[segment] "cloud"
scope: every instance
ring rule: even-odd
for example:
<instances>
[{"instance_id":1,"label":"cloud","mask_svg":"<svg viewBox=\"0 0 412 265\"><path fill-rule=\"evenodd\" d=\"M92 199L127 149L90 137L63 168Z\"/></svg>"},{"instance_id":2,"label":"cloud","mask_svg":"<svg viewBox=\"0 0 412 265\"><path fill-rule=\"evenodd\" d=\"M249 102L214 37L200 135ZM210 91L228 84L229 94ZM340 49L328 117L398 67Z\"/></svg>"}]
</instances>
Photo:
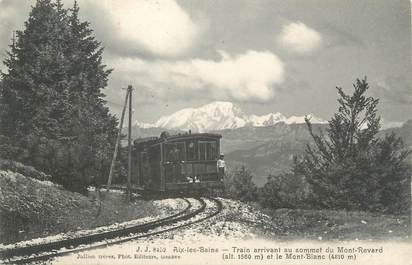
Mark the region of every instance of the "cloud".
<instances>
[{"instance_id":1,"label":"cloud","mask_svg":"<svg viewBox=\"0 0 412 265\"><path fill-rule=\"evenodd\" d=\"M302 54L307 53L313 51L317 49L321 46L322 42L322 37L320 33L301 22L297 21L283 26L282 31L280 35L277 40L280 45L293 52Z\"/></svg>"},{"instance_id":2,"label":"cloud","mask_svg":"<svg viewBox=\"0 0 412 265\"><path fill-rule=\"evenodd\" d=\"M371 87L371 94L375 97L380 98L382 103L384 104L388 102L393 103L397 105L404 105L411 106L412 102L412 92L411 88L412 84L412 80L409 76L401 75L392 75L385 78L381 78L375 82L372 82Z\"/></svg>"},{"instance_id":3,"label":"cloud","mask_svg":"<svg viewBox=\"0 0 412 265\"><path fill-rule=\"evenodd\" d=\"M284 64L276 55L268 51L260 52L251 50L243 54L233 56L220 50L221 59L217 61L202 59L196 59L172 62L161 60L151 61L135 58L117 58L109 65L115 69L113 75L114 79L121 80L135 84L142 88L146 89L146 94L152 93L153 97L163 97L166 99L193 96L223 100L248 101L266 101L272 99L275 95L277 85L283 82L284 76Z\"/></svg>"},{"instance_id":4,"label":"cloud","mask_svg":"<svg viewBox=\"0 0 412 265\"><path fill-rule=\"evenodd\" d=\"M87 0L87 5L94 5L104 13L99 15L107 21L103 21L105 25L109 24L110 28L105 29L111 34L106 34L105 39L108 46L125 47L132 52L147 52L153 55L168 56L177 56L187 53L192 47L195 42L202 27L196 24L191 18L188 13L179 6L174 0L148 1L122 0L123 1L111 0L95 1ZM96 22L102 19L95 16Z\"/></svg>"}]
</instances>

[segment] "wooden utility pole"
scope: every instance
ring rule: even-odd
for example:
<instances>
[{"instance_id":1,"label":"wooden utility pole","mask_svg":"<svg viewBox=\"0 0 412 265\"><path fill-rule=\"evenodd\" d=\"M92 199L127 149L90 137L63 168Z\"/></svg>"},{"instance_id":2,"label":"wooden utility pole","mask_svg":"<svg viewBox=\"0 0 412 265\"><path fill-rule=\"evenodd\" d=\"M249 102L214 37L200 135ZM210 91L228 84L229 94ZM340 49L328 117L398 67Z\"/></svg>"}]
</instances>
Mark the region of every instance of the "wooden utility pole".
<instances>
[{"instance_id":1,"label":"wooden utility pole","mask_svg":"<svg viewBox=\"0 0 412 265\"><path fill-rule=\"evenodd\" d=\"M107 184L107 191L109 190L111 185L114 168L120 143L123 124L125 113L126 107L128 102L129 94L129 90L128 88L126 95L124 104L122 112L121 117L118 134L116 140L114 154L111 163L110 171Z\"/></svg>"},{"instance_id":2,"label":"wooden utility pole","mask_svg":"<svg viewBox=\"0 0 412 265\"><path fill-rule=\"evenodd\" d=\"M128 199L130 202L131 194L131 180L132 160L132 145L131 141L132 121L132 91L133 89L131 85L128 86L129 100L129 112L128 119L129 117L128 130L128 168L127 183L127 187Z\"/></svg>"}]
</instances>

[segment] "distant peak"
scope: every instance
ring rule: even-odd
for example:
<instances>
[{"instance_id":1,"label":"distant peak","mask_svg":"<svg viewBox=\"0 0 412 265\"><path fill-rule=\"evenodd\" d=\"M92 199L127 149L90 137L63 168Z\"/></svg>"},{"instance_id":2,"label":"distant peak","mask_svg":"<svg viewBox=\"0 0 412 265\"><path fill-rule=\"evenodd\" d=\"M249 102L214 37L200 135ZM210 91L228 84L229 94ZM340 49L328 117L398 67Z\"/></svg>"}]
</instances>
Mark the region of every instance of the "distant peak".
<instances>
[{"instance_id":1,"label":"distant peak","mask_svg":"<svg viewBox=\"0 0 412 265\"><path fill-rule=\"evenodd\" d=\"M215 102L211 102L203 106L216 105L229 106L233 106L233 103L232 102L224 101L213 101Z\"/></svg>"},{"instance_id":2,"label":"distant peak","mask_svg":"<svg viewBox=\"0 0 412 265\"><path fill-rule=\"evenodd\" d=\"M155 127L168 129L191 130L194 132L200 132L213 131L227 129L234 129L247 126L254 127L259 127L272 126L281 122L288 124L305 123L305 116L292 116L288 118L279 112L270 113L263 115L246 115L235 105L231 102L225 101L214 101L196 108L188 108L182 109L170 115L161 117L161 118L153 124L136 123L142 125L141 127L146 128ZM326 122L310 113L306 117L310 118L313 123L324 123Z\"/></svg>"}]
</instances>

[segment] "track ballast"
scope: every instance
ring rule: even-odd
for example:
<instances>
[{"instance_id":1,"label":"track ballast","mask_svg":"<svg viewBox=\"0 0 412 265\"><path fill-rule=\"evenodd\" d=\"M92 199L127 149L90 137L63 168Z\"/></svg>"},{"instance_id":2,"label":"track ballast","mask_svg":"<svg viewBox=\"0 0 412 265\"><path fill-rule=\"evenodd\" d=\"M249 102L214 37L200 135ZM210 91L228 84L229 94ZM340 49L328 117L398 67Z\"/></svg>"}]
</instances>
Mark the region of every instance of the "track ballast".
<instances>
[{"instance_id":1,"label":"track ballast","mask_svg":"<svg viewBox=\"0 0 412 265\"><path fill-rule=\"evenodd\" d=\"M102 248L111 245L117 244L141 238L158 235L163 233L182 228L204 221L213 217L220 213L223 207L220 200L213 198L205 198L214 202L215 209L207 209L207 205L203 198L191 198L198 202L200 206L195 209L193 205L188 199L184 199L188 205L183 210L175 214L153 221L116 230L72 238L46 243L8 249L0 250L0 259L7 263L19 264L47 260L55 257L77 252L98 248Z\"/></svg>"}]
</instances>

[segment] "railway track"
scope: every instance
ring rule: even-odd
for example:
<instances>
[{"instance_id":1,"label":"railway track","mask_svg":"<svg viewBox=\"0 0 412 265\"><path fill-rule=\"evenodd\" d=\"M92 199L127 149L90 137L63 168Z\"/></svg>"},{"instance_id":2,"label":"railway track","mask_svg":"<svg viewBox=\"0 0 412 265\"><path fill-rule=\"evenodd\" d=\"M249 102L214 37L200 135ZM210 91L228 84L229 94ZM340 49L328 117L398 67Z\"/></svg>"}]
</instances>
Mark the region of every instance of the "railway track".
<instances>
[{"instance_id":1,"label":"railway track","mask_svg":"<svg viewBox=\"0 0 412 265\"><path fill-rule=\"evenodd\" d=\"M173 215L153 221L120 229L94 234L82 236L46 243L8 249L0 250L0 261L7 264L23 264L38 261L43 261L72 253L106 247L110 245L118 244L129 241L156 235L182 228L204 221L213 217L220 213L223 207L220 200L213 198L191 198L199 204L195 207L189 199L184 199L187 204L186 208L179 212ZM205 199L211 201L215 207L207 207Z\"/></svg>"}]
</instances>

